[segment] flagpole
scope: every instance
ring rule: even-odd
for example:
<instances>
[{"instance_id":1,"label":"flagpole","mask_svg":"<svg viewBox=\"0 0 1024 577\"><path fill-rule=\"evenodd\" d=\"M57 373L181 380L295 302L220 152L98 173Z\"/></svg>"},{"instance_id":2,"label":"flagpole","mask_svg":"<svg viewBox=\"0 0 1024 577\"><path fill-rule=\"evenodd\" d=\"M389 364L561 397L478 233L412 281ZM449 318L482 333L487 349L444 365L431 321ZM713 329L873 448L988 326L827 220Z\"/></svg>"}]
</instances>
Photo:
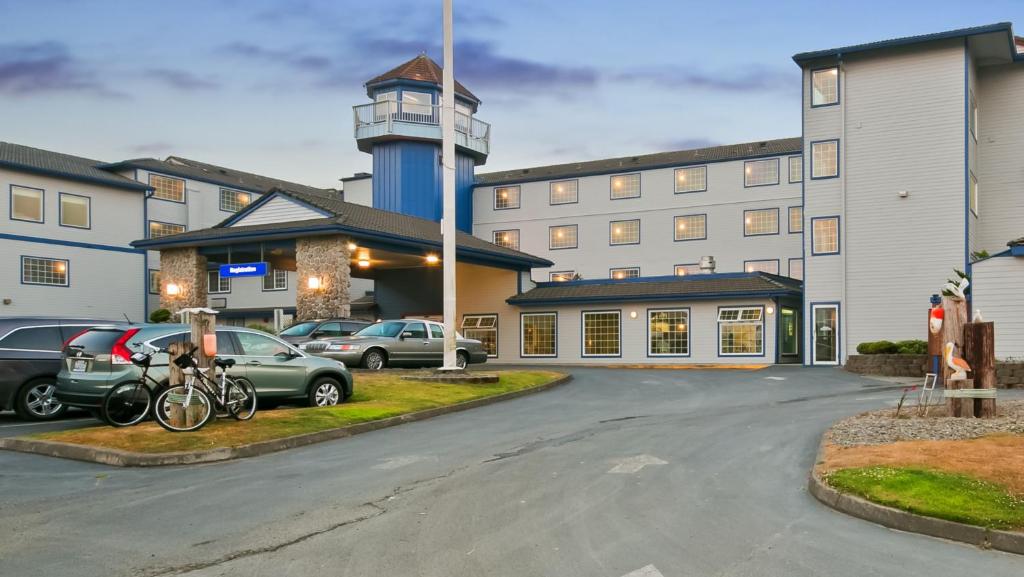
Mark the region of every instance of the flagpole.
<instances>
[{"instance_id":1,"label":"flagpole","mask_svg":"<svg viewBox=\"0 0 1024 577\"><path fill-rule=\"evenodd\" d=\"M443 181L443 209L441 225L441 232L443 236L442 274L443 278L443 319L445 330L443 368L450 370L456 368L456 324L455 320L456 308L456 255L455 176L455 100L454 73L452 0L443 0L443 64L442 87L442 159Z\"/></svg>"}]
</instances>

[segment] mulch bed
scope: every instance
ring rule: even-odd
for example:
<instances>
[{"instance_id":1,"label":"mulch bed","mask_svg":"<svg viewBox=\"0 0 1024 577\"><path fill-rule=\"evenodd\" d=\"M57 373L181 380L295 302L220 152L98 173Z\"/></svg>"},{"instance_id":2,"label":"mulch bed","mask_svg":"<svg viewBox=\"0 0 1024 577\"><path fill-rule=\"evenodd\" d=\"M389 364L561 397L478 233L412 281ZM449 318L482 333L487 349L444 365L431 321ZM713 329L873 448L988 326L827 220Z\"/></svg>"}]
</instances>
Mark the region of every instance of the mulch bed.
<instances>
[{"instance_id":1,"label":"mulch bed","mask_svg":"<svg viewBox=\"0 0 1024 577\"><path fill-rule=\"evenodd\" d=\"M862 445L876 445L915 440L953 440L972 439L994 434L1009 434L1024 435L1024 401L1001 401L997 402L997 417L990 419L948 417L944 406L932 406L927 417L917 417L915 406L904 406L900 418L893 418L896 409L891 408L860 414L837 422L828 433L827 441L835 445L847 447Z\"/></svg>"}]
</instances>

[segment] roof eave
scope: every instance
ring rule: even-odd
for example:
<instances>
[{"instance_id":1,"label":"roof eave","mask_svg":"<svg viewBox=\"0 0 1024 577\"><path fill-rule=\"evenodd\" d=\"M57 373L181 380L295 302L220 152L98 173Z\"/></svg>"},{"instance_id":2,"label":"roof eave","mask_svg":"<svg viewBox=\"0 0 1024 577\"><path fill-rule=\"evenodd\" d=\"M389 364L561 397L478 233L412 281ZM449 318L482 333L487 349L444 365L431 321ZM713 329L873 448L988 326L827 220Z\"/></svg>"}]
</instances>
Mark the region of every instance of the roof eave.
<instances>
[{"instance_id":1,"label":"roof eave","mask_svg":"<svg viewBox=\"0 0 1024 577\"><path fill-rule=\"evenodd\" d=\"M136 191L144 191L153 190L150 186L125 179L125 182L109 181L82 175L78 175L16 163L0 161L0 168L31 173L46 176L56 177L75 181ZM102 165L96 167L102 169Z\"/></svg>"},{"instance_id":2,"label":"roof eave","mask_svg":"<svg viewBox=\"0 0 1024 577\"><path fill-rule=\"evenodd\" d=\"M896 47L977 35L994 33L1004 31L1009 34L1011 48L1013 44L1012 24L1008 22L1002 22L993 24L929 34L906 37L876 42L853 45L843 47L795 54L792 58L795 63L801 66L812 61L838 57L849 54ZM1016 54L1011 54L1012 58L1016 59Z\"/></svg>"},{"instance_id":3,"label":"roof eave","mask_svg":"<svg viewBox=\"0 0 1024 577\"><path fill-rule=\"evenodd\" d=\"M566 297L543 299L523 299L518 295L505 299L508 304L520 306L549 306L565 304L592 304L622 302L652 302L671 301L675 302L721 300L731 300L749 298L770 298L791 296L799 297L802 292L795 290L774 290L770 291L756 291L702 293L696 293L684 295L677 294L597 296L575 297Z\"/></svg>"}]
</instances>

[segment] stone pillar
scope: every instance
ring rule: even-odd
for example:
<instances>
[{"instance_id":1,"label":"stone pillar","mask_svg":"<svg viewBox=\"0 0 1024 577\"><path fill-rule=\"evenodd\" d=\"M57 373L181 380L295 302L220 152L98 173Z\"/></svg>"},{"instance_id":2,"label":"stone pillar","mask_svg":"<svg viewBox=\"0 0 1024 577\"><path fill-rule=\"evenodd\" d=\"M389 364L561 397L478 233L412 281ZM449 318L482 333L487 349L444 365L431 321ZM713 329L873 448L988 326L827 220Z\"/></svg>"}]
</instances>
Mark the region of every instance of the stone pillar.
<instances>
[{"instance_id":1,"label":"stone pillar","mask_svg":"<svg viewBox=\"0 0 1024 577\"><path fill-rule=\"evenodd\" d=\"M350 316L350 261L351 255L348 246L349 239L341 236L321 236L296 239L296 263L298 282L296 289L296 320L304 320ZM319 288L310 288L310 278L319 279Z\"/></svg>"},{"instance_id":2,"label":"stone pillar","mask_svg":"<svg viewBox=\"0 0 1024 577\"><path fill-rule=\"evenodd\" d=\"M160 306L169 310L174 313L186 308L207 307L207 258L199 253L197 248L188 248L166 249L161 251L161 269ZM178 286L178 295L168 294L168 286L172 284Z\"/></svg>"}]
</instances>

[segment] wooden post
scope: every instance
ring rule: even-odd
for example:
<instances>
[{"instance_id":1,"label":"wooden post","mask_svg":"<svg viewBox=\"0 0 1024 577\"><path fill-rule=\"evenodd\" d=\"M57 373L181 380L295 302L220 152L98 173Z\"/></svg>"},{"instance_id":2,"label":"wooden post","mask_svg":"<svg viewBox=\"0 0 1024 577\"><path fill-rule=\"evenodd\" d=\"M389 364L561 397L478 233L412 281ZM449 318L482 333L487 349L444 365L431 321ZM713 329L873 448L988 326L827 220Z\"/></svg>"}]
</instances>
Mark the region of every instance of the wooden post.
<instances>
[{"instance_id":1,"label":"wooden post","mask_svg":"<svg viewBox=\"0 0 1024 577\"><path fill-rule=\"evenodd\" d=\"M206 309L195 309L188 314L191 327L191 339L193 347L198 346L198 350L194 353L198 366L196 370L207 369L207 375L213 378L213 363L214 357L207 355L203 345L204 341L204 335L215 334L215 313ZM200 405L195 405L187 408L187 415L188 426L193 425L200 411Z\"/></svg>"},{"instance_id":2,"label":"wooden post","mask_svg":"<svg viewBox=\"0 0 1024 577\"><path fill-rule=\"evenodd\" d=\"M174 359L190 350L190 343L177 341L173 342L168 345L169 378L169 386L173 387L183 385L185 381L185 376L181 369L174 363ZM168 416L168 420L173 423L180 426L185 420L185 416L181 406L176 404L172 404Z\"/></svg>"},{"instance_id":3,"label":"wooden post","mask_svg":"<svg viewBox=\"0 0 1024 577\"><path fill-rule=\"evenodd\" d=\"M942 304L944 311L944 317L941 334L943 347L947 342L953 342L955 346L954 353L963 354L963 342L964 326L967 322L967 305L965 301L959 301L951 297L942 296ZM949 416L961 416L962 406L967 403L971 404L971 416L973 416L973 401L969 399L957 399L947 399L947 410ZM955 389L963 386L960 382L948 380L953 373L943 360L941 364L943 382L945 389Z\"/></svg>"},{"instance_id":4,"label":"wooden post","mask_svg":"<svg viewBox=\"0 0 1024 577\"><path fill-rule=\"evenodd\" d=\"M996 385L996 379L994 363L994 322L982 322L980 323L968 323L964 328L964 359L972 368L974 387L980 389L994 389ZM996 413L995 399L973 399L974 415L983 418L993 418ZM964 399L966 404L970 399Z\"/></svg>"}]
</instances>

